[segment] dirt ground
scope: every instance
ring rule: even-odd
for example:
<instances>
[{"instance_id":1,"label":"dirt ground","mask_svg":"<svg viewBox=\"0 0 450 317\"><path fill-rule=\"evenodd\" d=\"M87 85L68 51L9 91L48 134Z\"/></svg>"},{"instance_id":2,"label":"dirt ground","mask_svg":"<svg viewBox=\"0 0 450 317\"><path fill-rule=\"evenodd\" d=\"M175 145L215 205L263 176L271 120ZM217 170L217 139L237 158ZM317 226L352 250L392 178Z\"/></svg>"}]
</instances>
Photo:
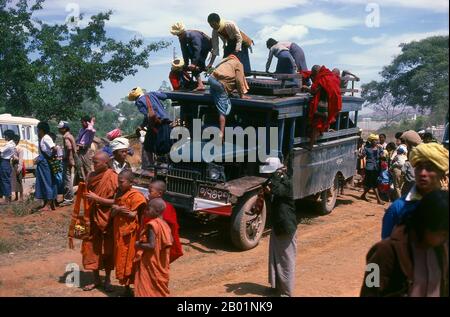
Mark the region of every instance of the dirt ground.
<instances>
[{"instance_id":1,"label":"dirt ground","mask_svg":"<svg viewBox=\"0 0 450 317\"><path fill-rule=\"evenodd\" d=\"M295 296L358 296L364 272L365 256L368 250L380 237L381 219L387 206L378 206L373 197L367 202L356 199L362 193L352 189L346 189L345 194L338 197L337 206L330 215L320 217L310 211L313 207L308 203L303 203L296 208L300 222L297 233L298 246ZM81 265L81 256L78 243L75 250L66 249L66 238L71 211L68 207L53 212L29 214L19 205L12 208L0 207L0 296L120 296L122 289L114 278L115 292L106 294L99 290L84 293L80 288L66 286L66 266L71 263ZM241 252L235 250L224 234L219 230L223 225L216 223L202 224L188 216L180 215L180 233L185 254L171 265L170 280L170 288L172 296L263 296L268 283L267 277L268 263L268 230L258 246L252 250ZM92 274L81 272L81 286L92 282Z\"/></svg>"}]
</instances>

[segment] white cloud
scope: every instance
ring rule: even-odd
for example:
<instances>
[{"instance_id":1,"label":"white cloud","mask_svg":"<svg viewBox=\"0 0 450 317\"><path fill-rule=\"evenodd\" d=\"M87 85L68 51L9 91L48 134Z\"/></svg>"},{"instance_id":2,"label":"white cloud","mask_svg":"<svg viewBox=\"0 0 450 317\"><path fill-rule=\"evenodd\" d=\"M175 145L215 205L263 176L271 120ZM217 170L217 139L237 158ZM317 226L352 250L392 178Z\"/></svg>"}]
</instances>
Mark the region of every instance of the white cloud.
<instances>
[{"instance_id":1,"label":"white cloud","mask_svg":"<svg viewBox=\"0 0 450 317\"><path fill-rule=\"evenodd\" d=\"M280 41L294 41L302 39L308 32L308 28L303 25L296 25L286 24L279 27L271 26L267 26L260 30L257 34L257 38L265 41L266 40L271 37L276 39Z\"/></svg>"},{"instance_id":2,"label":"white cloud","mask_svg":"<svg viewBox=\"0 0 450 317\"><path fill-rule=\"evenodd\" d=\"M269 15L275 11L295 7L307 3L309 0L259 0L257 4L253 1L229 0L225 2L216 2L212 3L206 0L186 1L182 0L165 0L163 3L158 0L130 0L126 1L118 0L98 0L94 1L86 0L76 0L81 12L85 12L87 16L100 11L112 10L113 14L109 22L109 26L122 28L131 31L140 33L146 37L158 37L171 36L169 32L169 28L171 24L177 21L182 21L186 24L188 28L198 28L205 31L211 31L210 27L207 22L208 13L215 12L227 19L238 21L244 19L267 15L265 17L270 19ZM68 14L65 10L67 4L75 1L71 0L67 1L53 1L44 3L44 11L40 14L51 15L65 16Z\"/></svg>"},{"instance_id":3,"label":"white cloud","mask_svg":"<svg viewBox=\"0 0 450 317\"><path fill-rule=\"evenodd\" d=\"M317 11L317 12L310 13L298 16L288 19L288 22L292 24L301 24L311 28L323 30L335 30L347 28L353 26L364 23L363 19L349 18L345 18L339 17L322 12Z\"/></svg>"},{"instance_id":4,"label":"white cloud","mask_svg":"<svg viewBox=\"0 0 450 317\"><path fill-rule=\"evenodd\" d=\"M447 35L449 34L448 30L435 30L437 31L418 33L407 33L390 37L385 37L380 46L380 43L375 43L369 49L362 50L358 53L345 53L338 56L336 60L336 67L343 68L343 69L348 68L354 70L356 74L360 74L363 82L367 82L371 80L379 77L378 73L382 70L382 67L389 64L395 56L401 52L401 48L398 46L402 43L408 43L412 41L417 41L432 36L443 35Z\"/></svg>"},{"instance_id":5,"label":"white cloud","mask_svg":"<svg viewBox=\"0 0 450 317\"><path fill-rule=\"evenodd\" d=\"M378 44L382 42L386 39L386 35L382 35L382 36L375 38L365 38L357 36L353 36L352 39L353 42L360 45L369 45Z\"/></svg>"},{"instance_id":6,"label":"white cloud","mask_svg":"<svg viewBox=\"0 0 450 317\"><path fill-rule=\"evenodd\" d=\"M448 12L449 8L449 4L448 0L395 0L378 0L374 1L362 0L322 0L328 2L330 1L338 3L354 4L358 4L365 5L371 2L379 4L381 11L383 7L399 7L419 9L432 11L439 12Z\"/></svg>"}]
</instances>

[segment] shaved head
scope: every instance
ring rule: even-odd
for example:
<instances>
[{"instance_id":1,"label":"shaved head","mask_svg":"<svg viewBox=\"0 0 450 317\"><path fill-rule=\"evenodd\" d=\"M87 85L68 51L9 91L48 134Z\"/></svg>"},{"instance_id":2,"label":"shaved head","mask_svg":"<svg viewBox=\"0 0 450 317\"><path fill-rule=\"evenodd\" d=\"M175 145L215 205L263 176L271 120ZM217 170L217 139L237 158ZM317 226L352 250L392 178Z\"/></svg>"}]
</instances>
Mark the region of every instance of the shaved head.
<instances>
[{"instance_id":1,"label":"shaved head","mask_svg":"<svg viewBox=\"0 0 450 317\"><path fill-rule=\"evenodd\" d=\"M166 183L164 181L160 180L156 180L151 182L151 186L155 189L162 192L164 194L166 191Z\"/></svg>"},{"instance_id":2,"label":"shaved head","mask_svg":"<svg viewBox=\"0 0 450 317\"><path fill-rule=\"evenodd\" d=\"M320 70L321 66L319 65L314 65L311 70L313 74L314 72L314 74L316 73Z\"/></svg>"},{"instance_id":3,"label":"shaved head","mask_svg":"<svg viewBox=\"0 0 450 317\"><path fill-rule=\"evenodd\" d=\"M130 182L130 183L134 181L134 174L131 170L127 169L124 169L126 170L122 170L119 174L119 177L126 179Z\"/></svg>"},{"instance_id":4,"label":"shaved head","mask_svg":"<svg viewBox=\"0 0 450 317\"><path fill-rule=\"evenodd\" d=\"M99 151L95 154L94 158L96 158L101 161L104 162L108 162L110 159L109 155L105 152L103 151Z\"/></svg>"},{"instance_id":5,"label":"shaved head","mask_svg":"<svg viewBox=\"0 0 450 317\"><path fill-rule=\"evenodd\" d=\"M149 202L148 207L149 211L151 209L156 213L159 215L161 215L165 209L166 207L166 205L163 199L159 198L155 198Z\"/></svg>"},{"instance_id":6,"label":"shaved head","mask_svg":"<svg viewBox=\"0 0 450 317\"><path fill-rule=\"evenodd\" d=\"M340 70L337 68L335 68L331 71L338 76L340 76Z\"/></svg>"},{"instance_id":7,"label":"shaved head","mask_svg":"<svg viewBox=\"0 0 450 317\"><path fill-rule=\"evenodd\" d=\"M103 172L107 170L109 167L109 163L110 159L109 155L105 152L101 151L98 151L94 156L92 162L93 160L94 171L97 173Z\"/></svg>"}]
</instances>

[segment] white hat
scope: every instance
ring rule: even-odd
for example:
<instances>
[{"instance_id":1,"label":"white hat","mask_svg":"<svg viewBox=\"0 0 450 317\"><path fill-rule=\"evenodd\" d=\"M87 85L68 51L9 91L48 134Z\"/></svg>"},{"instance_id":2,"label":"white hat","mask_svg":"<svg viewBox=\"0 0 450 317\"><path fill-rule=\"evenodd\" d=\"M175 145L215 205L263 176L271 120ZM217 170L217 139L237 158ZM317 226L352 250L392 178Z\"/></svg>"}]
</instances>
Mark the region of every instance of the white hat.
<instances>
[{"instance_id":1,"label":"white hat","mask_svg":"<svg viewBox=\"0 0 450 317\"><path fill-rule=\"evenodd\" d=\"M64 121L60 121L58 124L58 129L68 129L69 127L69 126L68 122Z\"/></svg>"},{"instance_id":2,"label":"white hat","mask_svg":"<svg viewBox=\"0 0 450 317\"><path fill-rule=\"evenodd\" d=\"M129 142L127 138L119 137L111 141L110 144L111 149L113 152L117 150L126 149L130 148L129 147Z\"/></svg>"},{"instance_id":3,"label":"white hat","mask_svg":"<svg viewBox=\"0 0 450 317\"><path fill-rule=\"evenodd\" d=\"M278 157L270 157L266 159L265 164L264 166L260 166L260 173L269 174L269 173L273 173L284 166Z\"/></svg>"}]
</instances>

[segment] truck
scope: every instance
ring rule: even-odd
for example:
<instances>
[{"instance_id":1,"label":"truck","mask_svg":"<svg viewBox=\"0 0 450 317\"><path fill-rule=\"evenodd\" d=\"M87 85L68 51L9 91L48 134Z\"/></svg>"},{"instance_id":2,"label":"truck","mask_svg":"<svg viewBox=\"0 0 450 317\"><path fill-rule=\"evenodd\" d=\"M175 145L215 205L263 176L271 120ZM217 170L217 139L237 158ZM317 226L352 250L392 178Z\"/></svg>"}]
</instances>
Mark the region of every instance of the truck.
<instances>
[{"instance_id":1,"label":"truck","mask_svg":"<svg viewBox=\"0 0 450 317\"><path fill-rule=\"evenodd\" d=\"M342 95L343 107L330 129L318 138L313 148L307 148L309 143L307 110L312 96L297 89L284 85L289 76L279 76L274 79L258 79L255 74L253 80L249 78L250 90L250 99L231 98L232 108L226 123L226 127L266 127L266 142L270 136L270 128L276 128L278 143L277 152L268 154L280 157L284 162L289 157L293 175L293 192L295 200L309 198L317 201L320 213L324 215L329 214L335 206L339 187L342 182L350 180L355 173L357 160L357 143L360 137L360 131L357 126L358 114L362 107L364 99L353 95ZM244 161L222 162L207 161L193 162L174 162L170 159L160 163L155 163L153 173L139 176L137 188L145 193L150 179L163 179L168 186L164 199L174 205L179 212L187 212L203 219L226 218L231 241L238 250L247 250L256 246L262 237L271 208L270 198L264 194L263 187L267 179L267 175L259 173L259 167L264 163L247 160L247 154L251 150L246 142L244 147L238 147L234 144L227 144L233 153L221 153L227 156L239 152L244 156ZM201 120L202 129L218 124L218 115L212 96L207 92L174 91L166 93L175 106L180 106L180 118L192 133L192 120ZM202 149L207 140L203 140L197 149ZM191 142L185 145L194 149L196 145ZM258 137L259 143L265 137Z\"/></svg>"}]
</instances>

